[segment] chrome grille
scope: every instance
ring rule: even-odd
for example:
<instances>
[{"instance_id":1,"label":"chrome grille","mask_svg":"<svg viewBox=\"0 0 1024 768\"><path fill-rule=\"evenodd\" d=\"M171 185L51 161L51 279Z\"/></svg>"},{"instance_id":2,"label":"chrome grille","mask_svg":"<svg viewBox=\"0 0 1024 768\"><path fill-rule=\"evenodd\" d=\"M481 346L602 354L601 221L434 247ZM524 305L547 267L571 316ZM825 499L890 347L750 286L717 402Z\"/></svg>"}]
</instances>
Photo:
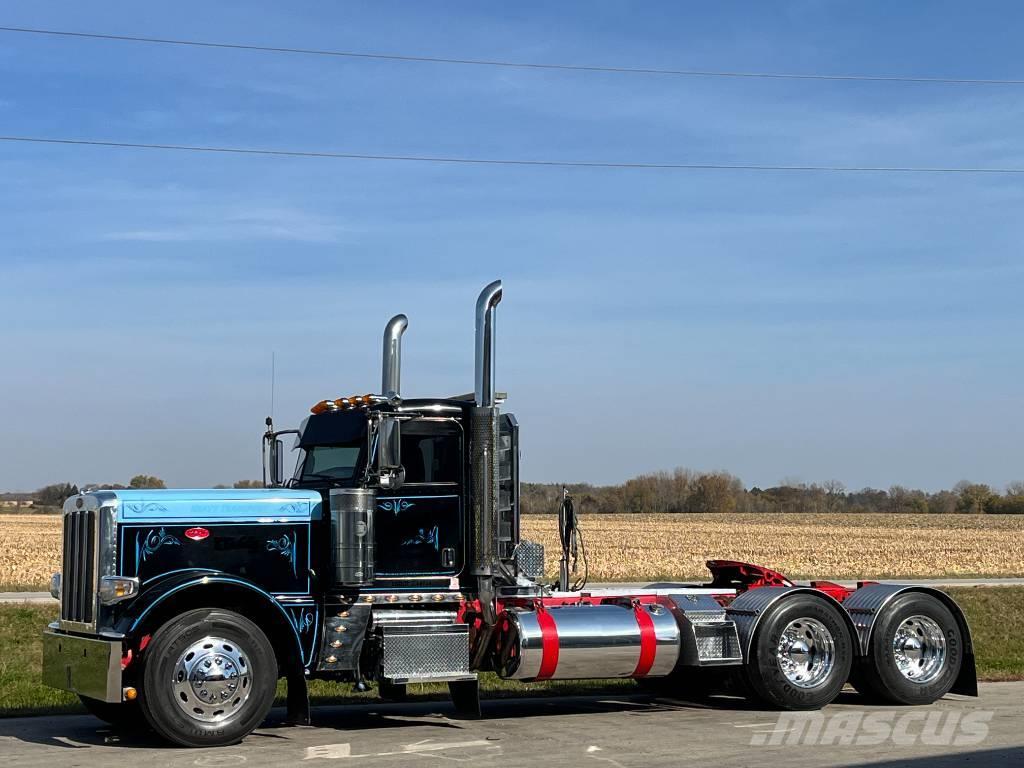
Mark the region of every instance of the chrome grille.
<instances>
[{"instance_id":1,"label":"chrome grille","mask_svg":"<svg viewBox=\"0 0 1024 768\"><path fill-rule=\"evenodd\" d=\"M76 510L64 514L62 583L61 588L61 621L91 624L95 621L96 583L97 510Z\"/></svg>"}]
</instances>

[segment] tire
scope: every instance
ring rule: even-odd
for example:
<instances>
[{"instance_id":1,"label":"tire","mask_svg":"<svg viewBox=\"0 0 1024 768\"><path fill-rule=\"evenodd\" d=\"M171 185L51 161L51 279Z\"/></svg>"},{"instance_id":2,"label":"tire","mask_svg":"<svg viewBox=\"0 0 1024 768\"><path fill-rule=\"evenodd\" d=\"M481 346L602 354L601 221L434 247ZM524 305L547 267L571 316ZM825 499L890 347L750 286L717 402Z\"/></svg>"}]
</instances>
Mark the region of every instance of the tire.
<instances>
[{"instance_id":1,"label":"tire","mask_svg":"<svg viewBox=\"0 0 1024 768\"><path fill-rule=\"evenodd\" d=\"M779 599L759 622L745 667L745 677L749 688L758 699L770 707L791 710L811 710L823 707L835 699L849 678L854 654L851 633L839 610L821 598L807 593Z\"/></svg>"},{"instance_id":2,"label":"tire","mask_svg":"<svg viewBox=\"0 0 1024 768\"><path fill-rule=\"evenodd\" d=\"M963 660L964 642L959 623L946 605L931 594L912 592L896 597L877 619L872 631L869 652L859 660L852 681L857 690L869 698L891 704L915 705L930 704L948 693L957 680ZM913 639L920 649L908 644L907 637Z\"/></svg>"},{"instance_id":3,"label":"tire","mask_svg":"<svg viewBox=\"0 0 1024 768\"><path fill-rule=\"evenodd\" d=\"M81 703L89 713L119 730L135 730L146 727L146 723L138 702L110 703L83 696L79 696Z\"/></svg>"},{"instance_id":4,"label":"tire","mask_svg":"<svg viewBox=\"0 0 1024 768\"><path fill-rule=\"evenodd\" d=\"M263 722L274 700L278 668L273 648L266 636L252 621L234 612L217 609L200 609L187 612L167 622L155 632L144 656L139 701L146 719L156 733L172 743L189 747L211 747L237 743Z\"/></svg>"}]
</instances>

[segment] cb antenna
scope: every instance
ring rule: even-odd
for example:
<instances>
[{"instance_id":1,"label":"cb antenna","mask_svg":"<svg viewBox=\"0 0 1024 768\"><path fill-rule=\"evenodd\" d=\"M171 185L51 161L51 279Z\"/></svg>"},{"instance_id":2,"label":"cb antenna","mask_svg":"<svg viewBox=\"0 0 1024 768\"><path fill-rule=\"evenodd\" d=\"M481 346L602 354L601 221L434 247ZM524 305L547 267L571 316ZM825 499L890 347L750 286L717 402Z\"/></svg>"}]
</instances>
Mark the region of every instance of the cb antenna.
<instances>
[{"instance_id":1,"label":"cb antenna","mask_svg":"<svg viewBox=\"0 0 1024 768\"><path fill-rule=\"evenodd\" d=\"M270 417L272 420L274 415L275 393L276 365L276 353L272 350L271 361L271 380L270 393L271 391L270 400Z\"/></svg>"}]
</instances>

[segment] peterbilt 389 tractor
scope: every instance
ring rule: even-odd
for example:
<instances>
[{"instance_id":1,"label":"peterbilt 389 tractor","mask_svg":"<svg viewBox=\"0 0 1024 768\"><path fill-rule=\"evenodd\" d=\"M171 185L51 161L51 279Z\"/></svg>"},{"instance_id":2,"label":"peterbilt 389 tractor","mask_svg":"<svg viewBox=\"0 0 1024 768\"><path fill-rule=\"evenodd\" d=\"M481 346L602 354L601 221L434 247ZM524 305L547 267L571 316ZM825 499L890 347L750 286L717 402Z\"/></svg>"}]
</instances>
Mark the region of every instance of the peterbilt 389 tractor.
<instances>
[{"instance_id":1,"label":"peterbilt 389 tractor","mask_svg":"<svg viewBox=\"0 0 1024 768\"><path fill-rule=\"evenodd\" d=\"M815 709L830 703L848 682L871 699L902 704L927 704L950 692L977 695L972 639L963 612L946 594L932 588L860 582L855 589L828 582L795 583L771 569L734 561L710 560L708 582L635 589L591 589L569 582L568 558L576 533L572 500L564 496L560 512L561 572L554 584L544 581L544 550L519 536L519 423L498 407L505 400L495 389L495 314L503 292L500 280L486 286L476 302L475 390L464 396L404 399L400 387L400 351L407 318L399 314L385 326L381 393L319 401L298 429L275 431L269 419L263 445L268 488L250 490L95 490L72 496L63 507L63 568L51 585L61 613L44 632L44 683L78 694L89 711L116 725L143 724L180 746L212 746L238 742L267 717L280 677L287 682L287 716L293 723L310 723L307 681L315 678L367 688L375 683L384 697L399 698L410 683L446 682L458 715L480 716L479 675L485 671L516 680L634 678L669 695L690 696L722 681L770 708ZM284 477L284 439L293 440L297 461L293 475Z\"/></svg>"}]
</instances>

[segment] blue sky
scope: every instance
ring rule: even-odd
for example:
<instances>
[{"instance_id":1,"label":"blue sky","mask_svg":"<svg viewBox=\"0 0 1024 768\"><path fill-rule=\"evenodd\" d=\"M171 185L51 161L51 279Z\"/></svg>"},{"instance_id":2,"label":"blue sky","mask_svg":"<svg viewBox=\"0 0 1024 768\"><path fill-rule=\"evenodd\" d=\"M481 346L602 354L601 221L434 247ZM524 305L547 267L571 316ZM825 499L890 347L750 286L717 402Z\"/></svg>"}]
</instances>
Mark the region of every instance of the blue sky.
<instances>
[{"instance_id":1,"label":"blue sky","mask_svg":"<svg viewBox=\"0 0 1024 768\"><path fill-rule=\"evenodd\" d=\"M156 473L174 485L201 485L259 476L259 437L269 405L270 355L277 353L277 423L296 423L315 400L379 387L380 334L391 313L409 314L402 387L407 395L459 394L472 387L472 306L479 287L499 276L507 286L499 317L498 384L522 423L525 480L617 482L640 472L683 466L732 471L750 485L838 478L851 488L900 484L936 489L966 478L999 486L1024 477L1018 441L1024 429L1021 399L1022 178L1012 177L653 171L454 166L226 156L131 150L3 144L0 148L0 303L7 328L0 338L3 441L0 445L0 489L32 488L52 481L124 481L137 472ZM0 134L381 153L612 161L1024 167L1024 87L733 80L540 71L321 58L0 34ZM586 3L446 4L368 2L105 4L8 1L0 25L433 56L672 68L1020 78L1019 4L782 2L770 4Z\"/></svg>"}]
</instances>

